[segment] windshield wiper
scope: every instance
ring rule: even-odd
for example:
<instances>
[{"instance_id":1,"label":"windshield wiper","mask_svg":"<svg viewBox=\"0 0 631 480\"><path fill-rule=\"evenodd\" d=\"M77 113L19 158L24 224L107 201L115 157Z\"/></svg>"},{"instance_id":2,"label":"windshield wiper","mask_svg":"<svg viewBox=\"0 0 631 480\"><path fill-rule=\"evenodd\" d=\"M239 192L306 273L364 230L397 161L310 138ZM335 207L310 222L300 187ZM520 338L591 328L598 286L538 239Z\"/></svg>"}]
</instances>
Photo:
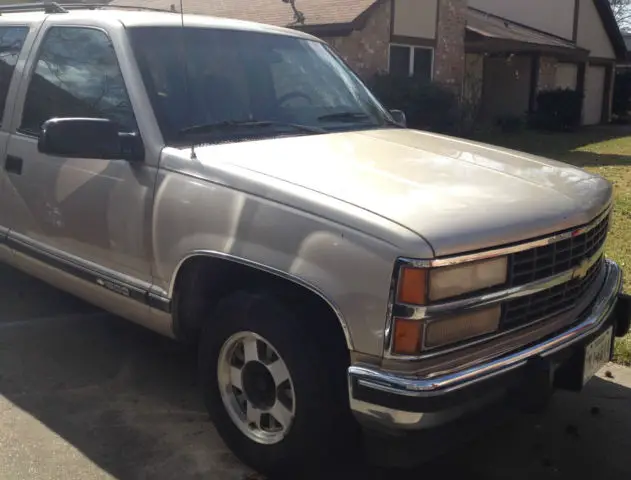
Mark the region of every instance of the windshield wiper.
<instances>
[{"instance_id":1,"label":"windshield wiper","mask_svg":"<svg viewBox=\"0 0 631 480\"><path fill-rule=\"evenodd\" d=\"M332 121L349 122L359 121L363 125L366 121L370 119L369 115L365 113L357 111L347 111L341 112L328 114L318 117L318 120L324 122ZM386 118L382 118L383 122L386 125L394 127L401 128L400 125Z\"/></svg>"},{"instance_id":2,"label":"windshield wiper","mask_svg":"<svg viewBox=\"0 0 631 480\"><path fill-rule=\"evenodd\" d=\"M318 117L318 120L323 122L330 121L340 121L344 122L348 121L365 120L370 118L368 114L362 112L356 111L345 111L341 112L326 114Z\"/></svg>"},{"instance_id":3,"label":"windshield wiper","mask_svg":"<svg viewBox=\"0 0 631 480\"><path fill-rule=\"evenodd\" d=\"M242 128L263 128L272 126L289 127L301 131L312 133L327 133L325 129L319 127L303 125L291 123L275 121L258 121L249 120L245 121L224 121L190 126L179 130L179 134L196 134L207 133L220 130L234 130Z\"/></svg>"}]
</instances>

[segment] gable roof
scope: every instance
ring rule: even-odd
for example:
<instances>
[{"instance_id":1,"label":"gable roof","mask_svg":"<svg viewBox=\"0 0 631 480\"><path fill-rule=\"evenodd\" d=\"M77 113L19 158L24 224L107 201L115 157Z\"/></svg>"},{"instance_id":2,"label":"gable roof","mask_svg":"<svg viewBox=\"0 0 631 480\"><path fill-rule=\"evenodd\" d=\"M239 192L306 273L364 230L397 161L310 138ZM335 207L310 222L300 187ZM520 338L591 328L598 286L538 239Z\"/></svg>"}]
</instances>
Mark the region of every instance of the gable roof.
<instances>
[{"instance_id":1,"label":"gable roof","mask_svg":"<svg viewBox=\"0 0 631 480\"><path fill-rule=\"evenodd\" d=\"M382 0L296 0L296 8L304 14L305 22L301 25L296 25L293 11L291 5L283 0L183 0L183 8L186 13L207 15L232 18L270 24L278 26L310 27L317 26L350 26ZM174 10L179 11L179 0L112 0L110 6L133 6L164 10Z\"/></svg>"},{"instance_id":2,"label":"gable roof","mask_svg":"<svg viewBox=\"0 0 631 480\"><path fill-rule=\"evenodd\" d=\"M619 26L616 20L612 9L609 0L594 0L597 9L615 52L618 59L624 59L627 55L627 48Z\"/></svg>"}]
</instances>

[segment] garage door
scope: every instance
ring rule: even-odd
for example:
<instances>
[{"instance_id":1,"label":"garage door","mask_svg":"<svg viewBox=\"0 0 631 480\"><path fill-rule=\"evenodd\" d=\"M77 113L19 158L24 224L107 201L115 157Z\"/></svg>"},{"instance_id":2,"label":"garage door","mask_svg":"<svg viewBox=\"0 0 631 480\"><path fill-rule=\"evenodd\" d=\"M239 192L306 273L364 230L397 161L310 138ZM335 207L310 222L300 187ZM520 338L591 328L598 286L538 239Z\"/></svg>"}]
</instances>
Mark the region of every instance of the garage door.
<instances>
[{"instance_id":1,"label":"garage door","mask_svg":"<svg viewBox=\"0 0 631 480\"><path fill-rule=\"evenodd\" d=\"M585 93L583 117L583 123L586 125L593 125L601 122L606 71L605 67L599 66L591 66L587 68L585 84Z\"/></svg>"}]
</instances>

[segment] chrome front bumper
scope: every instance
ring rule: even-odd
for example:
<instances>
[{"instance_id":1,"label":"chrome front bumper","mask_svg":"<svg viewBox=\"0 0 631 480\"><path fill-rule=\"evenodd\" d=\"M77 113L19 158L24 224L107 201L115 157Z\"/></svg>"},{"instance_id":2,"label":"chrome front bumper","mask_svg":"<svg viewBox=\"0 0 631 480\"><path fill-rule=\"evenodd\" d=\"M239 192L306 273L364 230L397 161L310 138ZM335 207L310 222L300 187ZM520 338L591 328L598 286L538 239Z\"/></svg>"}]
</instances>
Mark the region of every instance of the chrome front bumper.
<instances>
[{"instance_id":1,"label":"chrome front bumper","mask_svg":"<svg viewBox=\"0 0 631 480\"><path fill-rule=\"evenodd\" d=\"M588 340L614 320L618 335L628 330L629 302L625 299L624 318L615 319L622 287L622 271L616 263L607 260L605 280L595 300L572 327L535 345L455 373L431 378L420 378L390 373L368 365L356 364L348 368L350 401L351 408L360 422L366 424L376 424L391 429L419 429L430 428L448 422L497 399L504 392L511 381L520 381L519 372L524 370L528 364L537 359L545 359Z\"/></svg>"}]
</instances>

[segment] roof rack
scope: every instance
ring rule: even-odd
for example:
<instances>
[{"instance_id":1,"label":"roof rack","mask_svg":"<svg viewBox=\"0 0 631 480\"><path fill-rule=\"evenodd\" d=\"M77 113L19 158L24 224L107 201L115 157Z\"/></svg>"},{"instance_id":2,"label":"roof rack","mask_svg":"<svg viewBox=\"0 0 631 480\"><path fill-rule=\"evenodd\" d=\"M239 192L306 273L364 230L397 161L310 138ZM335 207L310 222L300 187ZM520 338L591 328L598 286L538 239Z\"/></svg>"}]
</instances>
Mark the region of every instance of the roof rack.
<instances>
[{"instance_id":1,"label":"roof rack","mask_svg":"<svg viewBox=\"0 0 631 480\"><path fill-rule=\"evenodd\" d=\"M179 13L178 11L171 9L171 10L141 6L127 5L113 5L105 3L73 3L71 4L57 4L62 8L68 10L88 10L101 9L124 10L134 10L173 13Z\"/></svg>"},{"instance_id":2,"label":"roof rack","mask_svg":"<svg viewBox=\"0 0 631 480\"><path fill-rule=\"evenodd\" d=\"M38 11L42 10L46 13L66 13L69 11L55 2L45 1L43 2L38 2L0 5L0 14L5 13Z\"/></svg>"},{"instance_id":3,"label":"roof rack","mask_svg":"<svg viewBox=\"0 0 631 480\"><path fill-rule=\"evenodd\" d=\"M0 4L0 15L4 13L31 12L42 11L48 14L67 13L71 10L84 10L107 9L132 10L149 11L173 13L175 10L170 10L146 7L138 6L130 6L114 5L95 3L83 3L61 4L56 2L46 1L41 2L30 2L15 4Z\"/></svg>"}]
</instances>

